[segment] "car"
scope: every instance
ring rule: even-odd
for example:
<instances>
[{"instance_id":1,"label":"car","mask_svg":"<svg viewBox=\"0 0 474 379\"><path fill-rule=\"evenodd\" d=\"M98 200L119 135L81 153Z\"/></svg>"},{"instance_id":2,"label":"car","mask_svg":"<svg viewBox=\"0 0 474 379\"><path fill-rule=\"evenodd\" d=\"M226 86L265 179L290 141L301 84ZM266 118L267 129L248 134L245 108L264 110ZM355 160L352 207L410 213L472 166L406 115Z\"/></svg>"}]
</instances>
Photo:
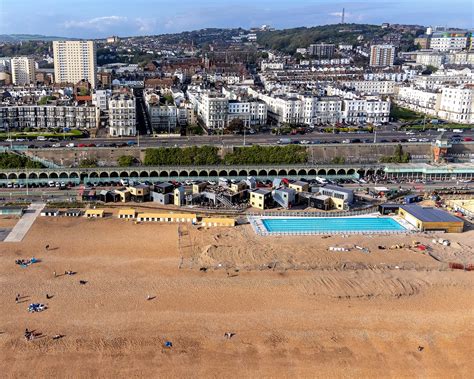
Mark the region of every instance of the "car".
<instances>
[{"instance_id":1,"label":"car","mask_svg":"<svg viewBox=\"0 0 474 379\"><path fill-rule=\"evenodd\" d=\"M416 133L412 131L409 131L404 134L409 135L413 135Z\"/></svg>"},{"instance_id":2,"label":"car","mask_svg":"<svg viewBox=\"0 0 474 379\"><path fill-rule=\"evenodd\" d=\"M55 183L53 181L49 181L48 184L48 186L52 188L53 187L55 187Z\"/></svg>"},{"instance_id":3,"label":"car","mask_svg":"<svg viewBox=\"0 0 474 379\"><path fill-rule=\"evenodd\" d=\"M61 147L60 143L55 143L51 145L53 146L51 147L56 148L60 148Z\"/></svg>"},{"instance_id":4,"label":"car","mask_svg":"<svg viewBox=\"0 0 474 379\"><path fill-rule=\"evenodd\" d=\"M87 147L87 145L83 143L81 143L77 145L77 147L82 148Z\"/></svg>"},{"instance_id":5,"label":"car","mask_svg":"<svg viewBox=\"0 0 474 379\"><path fill-rule=\"evenodd\" d=\"M430 139L426 138L421 138L417 141L420 142L430 142Z\"/></svg>"},{"instance_id":6,"label":"car","mask_svg":"<svg viewBox=\"0 0 474 379\"><path fill-rule=\"evenodd\" d=\"M311 142L307 140L302 140L301 139L300 144L306 145L304 144L308 144Z\"/></svg>"},{"instance_id":7,"label":"car","mask_svg":"<svg viewBox=\"0 0 474 379\"><path fill-rule=\"evenodd\" d=\"M385 139L383 139L378 142L380 143L388 143L389 141Z\"/></svg>"},{"instance_id":8,"label":"car","mask_svg":"<svg viewBox=\"0 0 474 379\"><path fill-rule=\"evenodd\" d=\"M470 142L474 140L470 137L464 137L464 142Z\"/></svg>"},{"instance_id":9,"label":"car","mask_svg":"<svg viewBox=\"0 0 474 379\"><path fill-rule=\"evenodd\" d=\"M349 139L345 139L341 142L344 144L347 144L351 143L351 140Z\"/></svg>"},{"instance_id":10,"label":"car","mask_svg":"<svg viewBox=\"0 0 474 379\"><path fill-rule=\"evenodd\" d=\"M418 142L418 139L416 138L410 138L409 137L408 142Z\"/></svg>"}]
</instances>

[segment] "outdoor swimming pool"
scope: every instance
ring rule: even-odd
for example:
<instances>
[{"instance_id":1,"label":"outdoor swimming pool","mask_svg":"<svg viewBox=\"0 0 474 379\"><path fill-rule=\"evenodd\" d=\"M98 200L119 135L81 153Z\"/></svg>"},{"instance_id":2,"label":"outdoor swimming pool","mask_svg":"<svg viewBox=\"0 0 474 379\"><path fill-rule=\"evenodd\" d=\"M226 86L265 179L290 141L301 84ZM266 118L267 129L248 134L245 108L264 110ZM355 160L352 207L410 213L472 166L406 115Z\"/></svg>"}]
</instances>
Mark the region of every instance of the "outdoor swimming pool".
<instances>
[{"instance_id":1,"label":"outdoor swimming pool","mask_svg":"<svg viewBox=\"0 0 474 379\"><path fill-rule=\"evenodd\" d=\"M309 233L307 234L340 233L345 233L368 232L372 233L395 232L399 232L407 230L402 225L392 218L388 217L325 217L303 218L296 217L292 218L260 218L261 224L266 231L266 233L275 234L281 233L290 234ZM261 231L265 234L265 230Z\"/></svg>"}]
</instances>

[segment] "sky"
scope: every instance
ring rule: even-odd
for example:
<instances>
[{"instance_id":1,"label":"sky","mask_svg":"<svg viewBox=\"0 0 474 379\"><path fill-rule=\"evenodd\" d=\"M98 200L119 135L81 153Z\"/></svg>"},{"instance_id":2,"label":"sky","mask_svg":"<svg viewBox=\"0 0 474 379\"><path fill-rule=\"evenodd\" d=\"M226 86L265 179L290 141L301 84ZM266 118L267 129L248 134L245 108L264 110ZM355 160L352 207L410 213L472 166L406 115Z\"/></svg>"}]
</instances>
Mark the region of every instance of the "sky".
<instances>
[{"instance_id":1,"label":"sky","mask_svg":"<svg viewBox=\"0 0 474 379\"><path fill-rule=\"evenodd\" d=\"M65 37L90 38L102 38L110 35L127 36L172 33L212 27L230 28L235 27L249 28L266 24L279 29L304 26L338 23L343 6L345 8L346 22L380 24L384 22L467 28L474 28L474 0L359 0L345 1L331 0L132 0L0 0L0 34L38 34Z\"/></svg>"}]
</instances>

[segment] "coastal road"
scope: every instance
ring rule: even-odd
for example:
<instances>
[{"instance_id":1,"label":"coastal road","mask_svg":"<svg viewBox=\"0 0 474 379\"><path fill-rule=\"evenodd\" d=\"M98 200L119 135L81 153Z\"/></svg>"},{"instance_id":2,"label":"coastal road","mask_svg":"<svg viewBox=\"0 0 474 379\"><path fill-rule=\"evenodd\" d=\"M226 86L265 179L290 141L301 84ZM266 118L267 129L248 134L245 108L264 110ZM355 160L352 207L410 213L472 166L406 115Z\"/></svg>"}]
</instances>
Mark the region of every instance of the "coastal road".
<instances>
[{"instance_id":1,"label":"coastal road","mask_svg":"<svg viewBox=\"0 0 474 379\"><path fill-rule=\"evenodd\" d=\"M117 144L132 141L141 147L178 146L182 147L186 146L201 145L226 146L259 145L273 145L278 144L278 141L283 138L296 142L306 141L310 143L342 143L342 141L349 139L358 139L367 143L385 143L396 142L404 140L402 143L410 143L407 139L416 138L417 140L424 139L429 139L430 141L440 135L440 132L430 130L423 132L418 132L408 135L404 132L400 131L380 131L375 134L369 133L355 133L333 134L312 132L304 135L273 135L269 133L249 134L244 137L243 135L222 135L200 136L166 137L166 135L158 137L144 136L137 137L109 138L83 138L74 140L75 145L82 144L92 144L104 146L108 146L113 143ZM15 141L11 142L1 141L0 146L10 146L10 144L17 146L33 146L37 148L52 146L52 142L48 141ZM474 139L474 131L466 131L459 135L463 138L470 138ZM447 132L445 134L449 137L459 133ZM66 142L60 140L61 147L65 146Z\"/></svg>"}]
</instances>

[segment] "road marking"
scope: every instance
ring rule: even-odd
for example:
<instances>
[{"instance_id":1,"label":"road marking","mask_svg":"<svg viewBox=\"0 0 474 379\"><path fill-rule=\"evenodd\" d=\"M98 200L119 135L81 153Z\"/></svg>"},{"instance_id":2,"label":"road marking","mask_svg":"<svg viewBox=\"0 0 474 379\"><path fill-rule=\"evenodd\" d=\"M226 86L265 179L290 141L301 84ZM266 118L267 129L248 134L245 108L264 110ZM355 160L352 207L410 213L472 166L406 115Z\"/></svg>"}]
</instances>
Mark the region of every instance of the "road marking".
<instances>
[{"instance_id":1,"label":"road marking","mask_svg":"<svg viewBox=\"0 0 474 379\"><path fill-rule=\"evenodd\" d=\"M29 206L27 210L8 235L4 240L4 242L21 242L31 227L43 208L45 207L46 203L34 203Z\"/></svg>"}]
</instances>

